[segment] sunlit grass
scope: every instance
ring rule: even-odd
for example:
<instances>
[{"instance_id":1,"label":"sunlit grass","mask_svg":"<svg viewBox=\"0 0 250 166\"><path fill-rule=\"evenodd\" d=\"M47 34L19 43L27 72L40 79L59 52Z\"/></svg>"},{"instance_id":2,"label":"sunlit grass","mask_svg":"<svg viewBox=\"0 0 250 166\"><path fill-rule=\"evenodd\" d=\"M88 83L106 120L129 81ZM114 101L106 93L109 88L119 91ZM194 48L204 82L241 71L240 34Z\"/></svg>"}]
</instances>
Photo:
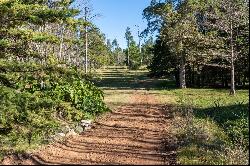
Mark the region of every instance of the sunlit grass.
<instances>
[{"instance_id":1,"label":"sunlit grass","mask_svg":"<svg viewBox=\"0 0 250 166\"><path fill-rule=\"evenodd\" d=\"M97 70L97 74L99 81L97 84L100 88L104 90L105 94L104 98L106 103L111 106L117 105L131 104L131 96L135 94L140 94L142 95L146 93L154 96L159 104L171 104L175 103L177 99L175 95L167 95L163 94L161 89L163 89L165 85L166 79L152 79L147 77L148 71L145 66L138 70L128 70L125 65L124 67L111 66L112 67L107 67Z\"/></svg>"},{"instance_id":2,"label":"sunlit grass","mask_svg":"<svg viewBox=\"0 0 250 166\"><path fill-rule=\"evenodd\" d=\"M195 165L200 164L204 165L248 164L248 155L249 151L247 150L249 138L249 121L248 117L249 113L248 107L249 103L249 92L246 90L238 90L236 96L230 96L228 90L206 89L176 89L172 90L166 90L162 91L163 94L177 97L176 104L184 109L184 112L188 113L188 108L193 111L189 115L181 116L182 121L175 120L175 123L178 124L175 130L177 136L186 143L180 145L177 155L178 164L187 165ZM210 140L216 140L215 142Z\"/></svg>"},{"instance_id":3,"label":"sunlit grass","mask_svg":"<svg viewBox=\"0 0 250 166\"><path fill-rule=\"evenodd\" d=\"M185 100L186 103L188 103L193 106L197 107L206 108L210 107L214 105L214 102L219 102L223 105L231 105L239 102L244 104L248 103L249 99L249 95L248 90L238 90L236 96L230 96L229 94L229 90L223 89L224 90L216 89L194 89L188 88L186 89L181 89L167 90L163 90L162 93L166 95L177 96L179 100Z\"/></svg>"}]
</instances>

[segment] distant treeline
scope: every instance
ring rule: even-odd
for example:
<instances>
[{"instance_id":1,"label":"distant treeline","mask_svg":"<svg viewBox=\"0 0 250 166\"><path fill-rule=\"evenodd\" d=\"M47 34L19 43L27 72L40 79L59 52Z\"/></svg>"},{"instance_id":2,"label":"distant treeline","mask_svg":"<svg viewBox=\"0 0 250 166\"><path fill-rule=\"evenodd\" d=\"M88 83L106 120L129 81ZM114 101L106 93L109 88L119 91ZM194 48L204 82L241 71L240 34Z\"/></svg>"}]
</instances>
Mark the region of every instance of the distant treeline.
<instances>
[{"instance_id":1,"label":"distant treeline","mask_svg":"<svg viewBox=\"0 0 250 166\"><path fill-rule=\"evenodd\" d=\"M235 87L244 87L248 85L249 81L249 8L249 2L244 0L214 0L210 1L200 0L195 1L191 0L158 2L152 0L150 6L143 10L144 16L148 21L148 27L145 31L146 34L157 30L159 33L154 47L151 51L153 52L154 56L149 67L152 76L174 76L176 83L180 88L193 87L231 87L230 94L235 95Z\"/></svg>"}]
</instances>

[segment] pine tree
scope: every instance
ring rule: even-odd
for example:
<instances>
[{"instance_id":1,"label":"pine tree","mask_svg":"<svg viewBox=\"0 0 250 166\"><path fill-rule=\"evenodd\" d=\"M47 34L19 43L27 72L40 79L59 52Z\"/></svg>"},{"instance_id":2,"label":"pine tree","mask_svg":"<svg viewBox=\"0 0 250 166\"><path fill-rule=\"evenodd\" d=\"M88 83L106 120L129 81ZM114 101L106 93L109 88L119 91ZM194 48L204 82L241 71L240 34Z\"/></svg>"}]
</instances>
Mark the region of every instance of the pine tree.
<instances>
[{"instance_id":1,"label":"pine tree","mask_svg":"<svg viewBox=\"0 0 250 166\"><path fill-rule=\"evenodd\" d=\"M235 95L235 62L237 54L238 54L236 48L237 39L239 38L241 32L237 31L241 26L245 26L249 25L249 2L244 0L214 0L214 2L210 5L209 3L210 10L207 10L206 14L207 18L207 23L209 27L215 29L221 33L224 33L224 35L220 37L224 38L224 44L225 54L228 55L228 61L230 61L231 77L231 88L230 93L231 95Z\"/></svg>"}]
</instances>

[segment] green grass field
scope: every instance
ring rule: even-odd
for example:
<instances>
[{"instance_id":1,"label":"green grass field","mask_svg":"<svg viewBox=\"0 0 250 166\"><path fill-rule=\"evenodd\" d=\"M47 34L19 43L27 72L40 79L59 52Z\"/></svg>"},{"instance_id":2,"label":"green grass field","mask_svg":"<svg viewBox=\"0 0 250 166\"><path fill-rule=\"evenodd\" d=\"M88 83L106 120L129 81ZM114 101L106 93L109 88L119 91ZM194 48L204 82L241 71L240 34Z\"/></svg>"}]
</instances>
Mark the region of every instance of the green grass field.
<instances>
[{"instance_id":1,"label":"green grass field","mask_svg":"<svg viewBox=\"0 0 250 166\"><path fill-rule=\"evenodd\" d=\"M185 90L176 89L174 90L163 90L162 94L174 96L177 98L176 104L180 107L177 111L179 111L184 114L179 115L182 120L176 118L176 122L175 134L183 141L179 148L178 155L178 163L181 164L221 164L248 164L249 130L248 128L249 124L249 94L247 90L238 90L236 96L229 96L229 90L203 89L183 89Z\"/></svg>"}]
</instances>

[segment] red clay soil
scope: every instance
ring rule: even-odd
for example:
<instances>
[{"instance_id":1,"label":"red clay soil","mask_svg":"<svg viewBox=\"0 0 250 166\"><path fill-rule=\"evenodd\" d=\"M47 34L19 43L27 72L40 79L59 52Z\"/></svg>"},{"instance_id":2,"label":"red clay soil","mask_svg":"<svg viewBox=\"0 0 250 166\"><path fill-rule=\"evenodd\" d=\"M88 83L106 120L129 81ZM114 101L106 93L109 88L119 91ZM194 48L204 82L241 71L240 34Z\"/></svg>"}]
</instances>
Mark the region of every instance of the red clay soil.
<instances>
[{"instance_id":1,"label":"red clay soil","mask_svg":"<svg viewBox=\"0 0 250 166\"><path fill-rule=\"evenodd\" d=\"M131 99L134 104L117 107L114 111L101 118L95 122L93 128L85 132L81 135L68 138L62 143L54 143L43 148L32 154L17 156L10 156L5 159L2 164L26 164L24 165L37 164L49 165L56 164L80 164L87 165L91 164L106 165L168 165L172 165L176 163L175 156L175 149L168 140L168 128L171 120L168 115L164 110L162 105L159 105L153 96L148 94L142 94L135 90L135 94L131 95Z\"/></svg>"}]
</instances>

